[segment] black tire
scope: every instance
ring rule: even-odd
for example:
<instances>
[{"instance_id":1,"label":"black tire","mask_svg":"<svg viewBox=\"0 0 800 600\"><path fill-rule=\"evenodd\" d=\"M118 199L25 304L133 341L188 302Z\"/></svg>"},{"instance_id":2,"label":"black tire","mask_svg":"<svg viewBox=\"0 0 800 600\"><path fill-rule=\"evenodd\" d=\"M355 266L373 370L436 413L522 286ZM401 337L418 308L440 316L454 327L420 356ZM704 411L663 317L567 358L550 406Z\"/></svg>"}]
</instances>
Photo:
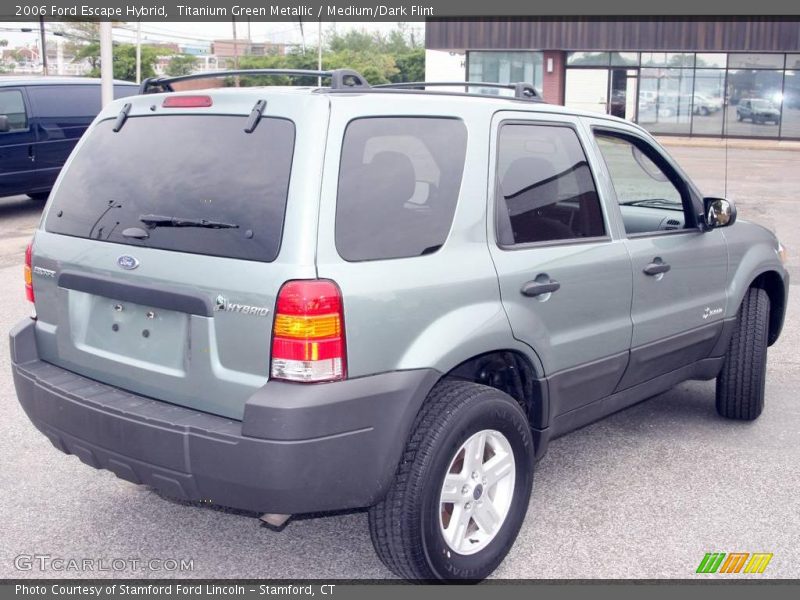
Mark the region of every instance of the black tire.
<instances>
[{"instance_id":1,"label":"black tire","mask_svg":"<svg viewBox=\"0 0 800 600\"><path fill-rule=\"evenodd\" d=\"M373 545L382 562L393 572L402 578L435 581L447 580L478 581L490 575L503 560L513 545L526 514L532 489L534 448L529 423L520 405L508 395L493 388L468 382L445 380L434 387L415 421L394 481L385 498L369 510L369 525ZM473 554L459 554L451 550L444 538L440 526L440 494L445 476L457 451L473 434L486 429L500 431L510 444L515 462L515 480L507 515L494 536L484 548Z\"/></svg>"},{"instance_id":2,"label":"black tire","mask_svg":"<svg viewBox=\"0 0 800 600\"><path fill-rule=\"evenodd\" d=\"M47 200L49 196L49 191L45 192L33 192L26 194L30 199L41 202Z\"/></svg>"},{"instance_id":3,"label":"black tire","mask_svg":"<svg viewBox=\"0 0 800 600\"><path fill-rule=\"evenodd\" d=\"M737 117L737 121L743 121L743 117L740 112L739 114L738 111L736 117Z\"/></svg>"},{"instance_id":4,"label":"black tire","mask_svg":"<svg viewBox=\"0 0 800 600\"><path fill-rule=\"evenodd\" d=\"M738 313L736 328L732 335L723 368L717 378L716 395L716 407L719 414L726 418L740 420L755 420L761 413L764 407L765 384L770 303L769 298L765 290L757 288L750 288L744 298Z\"/></svg>"}]
</instances>

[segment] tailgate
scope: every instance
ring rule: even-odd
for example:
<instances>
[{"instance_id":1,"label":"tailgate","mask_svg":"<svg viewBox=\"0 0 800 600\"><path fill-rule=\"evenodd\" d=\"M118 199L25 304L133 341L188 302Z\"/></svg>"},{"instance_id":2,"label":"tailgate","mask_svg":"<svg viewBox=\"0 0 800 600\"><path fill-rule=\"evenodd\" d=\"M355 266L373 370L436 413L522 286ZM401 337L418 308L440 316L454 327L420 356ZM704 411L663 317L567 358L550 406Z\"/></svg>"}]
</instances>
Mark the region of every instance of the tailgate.
<instances>
[{"instance_id":1,"label":"tailgate","mask_svg":"<svg viewBox=\"0 0 800 600\"><path fill-rule=\"evenodd\" d=\"M272 321L277 292L287 279L315 278L312 237L315 233L321 159L318 131L327 125L327 107L320 99L270 98L267 110L254 130L246 131L253 97L243 97L232 115L231 96L223 92L213 105L225 105L226 113L155 110L162 103L159 95L131 99L135 105L119 129L119 119L99 117L68 162L50 199L42 230L36 234L33 251L33 275L37 316L36 336L42 359L105 383L160 400L241 420L246 399L268 380ZM311 149L301 155L294 150L302 145ZM325 110L309 110L314 103ZM299 168L303 177L291 176Z\"/></svg>"}]
</instances>

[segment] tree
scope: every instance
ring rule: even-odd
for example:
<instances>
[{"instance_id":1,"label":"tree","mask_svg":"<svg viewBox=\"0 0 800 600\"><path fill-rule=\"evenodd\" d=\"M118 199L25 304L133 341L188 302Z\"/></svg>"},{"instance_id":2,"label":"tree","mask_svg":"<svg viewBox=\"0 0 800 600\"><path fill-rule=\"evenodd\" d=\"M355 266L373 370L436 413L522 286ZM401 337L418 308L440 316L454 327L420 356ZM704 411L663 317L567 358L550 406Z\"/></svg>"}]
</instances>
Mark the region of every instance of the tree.
<instances>
[{"instance_id":1,"label":"tree","mask_svg":"<svg viewBox=\"0 0 800 600\"><path fill-rule=\"evenodd\" d=\"M197 69L197 59L195 56L184 54L180 55L175 55L170 59L166 68L166 74L170 76L178 76L191 74Z\"/></svg>"},{"instance_id":2,"label":"tree","mask_svg":"<svg viewBox=\"0 0 800 600\"><path fill-rule=\"evenodd\" d=\"M327 45L323 48L322 69L350 68L359 72L372 84L409 81L423 81L425 76L425 49L403 25L385 35L378 32L351 30L341 35L329 29L326 39ZM304 53L299 47L284 55L248 56L240 58L240 68L307 69L313 70L317 68L317 47L307 47ZM282 77L249 77L241 79L241 85L316 85L317 78ZM226 84L233 85L232 77Z\"/></svg>"},{"instance_id":3,"label":"tree","mask_svg":"<svg viewBox=\"0 0 800 600\"><path fill-rule=\"evenodd\" d=\"M135 81L136 73L136 47L132 44L115 44L113 48L113 75L115 79ZM81 47L74 60L88 60L93 67L87 76L100 77L100 51L99 42L93 42ZM143 45L141 49L141 74L143 78L155 76L155 65L159 59L160 49L151 46Z\"/></svg>"}]
</instances>

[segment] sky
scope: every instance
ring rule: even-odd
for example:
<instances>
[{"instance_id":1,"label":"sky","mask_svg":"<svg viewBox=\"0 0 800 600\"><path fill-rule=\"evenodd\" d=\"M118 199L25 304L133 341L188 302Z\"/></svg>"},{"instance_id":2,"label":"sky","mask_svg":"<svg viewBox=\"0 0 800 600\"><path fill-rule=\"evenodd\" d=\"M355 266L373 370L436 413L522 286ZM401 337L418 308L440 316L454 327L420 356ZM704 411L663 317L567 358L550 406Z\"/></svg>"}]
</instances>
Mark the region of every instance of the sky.
<instances>
[{"instance_id":1,"label":"sky","mask_svg":"<svg viewBox=\"0 0 800 600\"><path fill-rule=\"evenodd\" d=\"M209 42L215 39L232 37L232 22L142 22L141 27L143 41L171 41L187 44ZM252 39L257 42L268 41L279 43L302 43L303 39L298 22L253 22L249 25ZM0 39L6 39L11 47L36 43L39 33L39 22L0 22ZM323 22L323 35L333 28L339 32L355 29L386 32L397 27L398 23L372 22ZM305 43L316 46L318 35L318 28L316 22L303 22ZM126 42L135 41L135 32L126 29L114 28L114 41ZM414 22L405 24L421 39L424 35L424 23ZM237 36L243 39L247 37L248 23L237 21ZM46 21L46 31L57 28L56 22ZM24 28L31 28L32 32L19 32ZM128 23L127 28L135 28L135 23Z\"/></svg>"}]
</instances>

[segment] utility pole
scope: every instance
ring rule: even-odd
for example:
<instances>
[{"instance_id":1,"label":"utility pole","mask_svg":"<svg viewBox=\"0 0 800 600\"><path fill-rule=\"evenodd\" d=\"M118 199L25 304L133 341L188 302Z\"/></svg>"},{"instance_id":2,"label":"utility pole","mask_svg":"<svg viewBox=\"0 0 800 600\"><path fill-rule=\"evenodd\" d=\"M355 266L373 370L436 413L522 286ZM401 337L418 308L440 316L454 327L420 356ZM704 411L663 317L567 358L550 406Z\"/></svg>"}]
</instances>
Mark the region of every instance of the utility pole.
<instances>
[{"instance_id":1,"label":"utility pole","mask_svg":"<svg viewBox=\"0 0 800 600\"><path fill-rule=\"evenodd\" d=\"M237 70L239 69L239 56L238 45L237 30L236 26L235 17L232 17L233 49L234 47L234 69ZM240 86L240 79L237 74L235 77L235 86L238 87Z\"/></svg>"},{"instance_id":2,"label":"utility pole","mask_svg":"<svg viewBox=\"0 0 800 600\"><path fill-rule=\"evenodd\" d=\"M46 47L46 42L44 22L44 17L40 15L39 21L40 27L41 49L41 55L43 74L44 76L48 76L47 52Z\"/></svg>"},{"instance_id":3,"label":"utility pole","mask_svg":"<svg viewBox=\"0 0 800 600\"><path fill-rule=\"evenodd\" d=\"M141 22L137 20L136 35L136 54L135 58L136 66L136 82L137 84L141 83Z\"/></svg>"},{"instance_id":4,"label":"utility pole","mask_svg":"<svg viewBox=\"0 0 800 600\"><path fill-rule=\"evenodd\" d=\"M321 18L318 22L318 70L321 71L322 69L322 23ZM322 87L322 78L321 75L318 79L318 87Z\"/></svg>"},{"instance_id":5,"label":"utility pole","mask_svg":"<svg viewBox=\"0 0 800 600\"><path fill-rule=\"evenodd\" d=\"M112 24L110 21L100 21L100 49L101 71L101 105L104 107L113 100L113 47Z\"/></svg>"}]
</instances>

